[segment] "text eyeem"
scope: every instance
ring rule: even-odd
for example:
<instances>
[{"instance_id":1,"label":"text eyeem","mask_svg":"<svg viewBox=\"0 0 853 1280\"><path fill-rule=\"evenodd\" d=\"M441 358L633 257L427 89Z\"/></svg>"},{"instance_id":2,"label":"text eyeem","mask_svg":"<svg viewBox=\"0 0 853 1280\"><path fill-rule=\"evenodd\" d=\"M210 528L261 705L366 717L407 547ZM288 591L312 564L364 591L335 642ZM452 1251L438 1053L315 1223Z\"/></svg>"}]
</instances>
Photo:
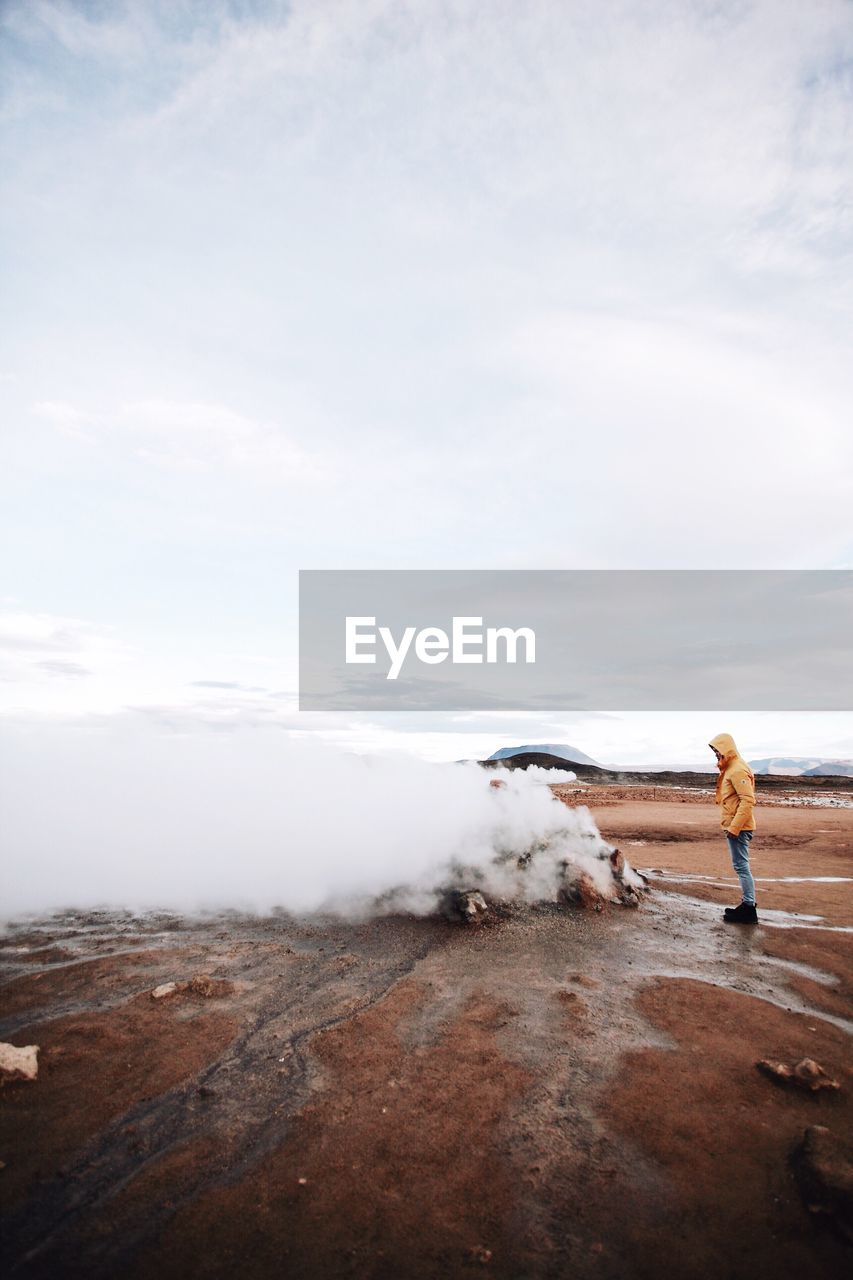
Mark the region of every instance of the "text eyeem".
<instances>
[{"instance_id":1,"label":"text eyeem","mask_svg":"<svg viewBox=\"0 0 853 1280\"><path fill-rule=\"evenodd\" d=\"M378 660L376 651L381 641L389 660L388 680L396 680L410 654L423 664L436 665L449 659L454 664L535 663L535 633L532 628L484 627L482 617L453 616L450 634L440 627L405 627L397 640L388 626L376 626L376 618L372 616L346 616L346 664L375 664ZM523 658L519 657L519 648L523 647Z\"/></svg>"}]
</instances>

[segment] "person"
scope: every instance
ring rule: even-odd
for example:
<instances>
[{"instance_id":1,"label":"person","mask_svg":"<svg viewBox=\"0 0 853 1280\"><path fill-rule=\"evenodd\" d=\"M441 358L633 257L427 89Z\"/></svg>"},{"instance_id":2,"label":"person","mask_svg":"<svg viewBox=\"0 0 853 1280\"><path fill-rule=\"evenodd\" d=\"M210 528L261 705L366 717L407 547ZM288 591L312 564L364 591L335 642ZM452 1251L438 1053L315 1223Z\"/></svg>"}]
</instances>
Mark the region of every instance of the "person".
<instances>
[{"instance_id":1,"label":"person","mask_svg":"<svg viewBox=\"0 0 853 1280\"><path fill-rule=\"evenodd\" d=\"M729 923L746 924L757 923L755 885L749 862L750 843L756 826L754 816L755 794L755 781L753 771L739 753L731 734L723 733L713 738L709 744L716 756L719 771L715 799L720 808L721 824L725 831L733 866L741 885L742 901L738 906L724 910L724 920Z\"/></svg>"}]
</instances>

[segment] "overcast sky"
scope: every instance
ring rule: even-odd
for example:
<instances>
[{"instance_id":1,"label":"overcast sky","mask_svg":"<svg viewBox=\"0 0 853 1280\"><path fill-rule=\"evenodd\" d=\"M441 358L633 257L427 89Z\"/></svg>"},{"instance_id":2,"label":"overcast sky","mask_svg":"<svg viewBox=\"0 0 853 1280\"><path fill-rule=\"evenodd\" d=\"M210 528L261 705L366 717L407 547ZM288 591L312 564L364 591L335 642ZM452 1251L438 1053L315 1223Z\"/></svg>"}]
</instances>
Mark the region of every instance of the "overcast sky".
<instances>
[{"instance_id":1,"label":"overcast sky","mask_svg":"<svg viewBox=\"0 0 853 1280\"><path fill-rule=\"evenodd\" d=\"M853 8L844 0L525 0L353 0L84 3L4 0L2 23L2 345L4 558L0 583L0 690L5 716L20 724L152 720L171 726L244 723L320 733L361 750L400 748L452 759L515 741L568 741L610 762L705 759L708 732L740 731L750 754L853 755L853 715L693 717L299 717L294 708L298 568L837 568L853 564L853 472L850 249L853 206Z\"/></svg>"}]
</instances>

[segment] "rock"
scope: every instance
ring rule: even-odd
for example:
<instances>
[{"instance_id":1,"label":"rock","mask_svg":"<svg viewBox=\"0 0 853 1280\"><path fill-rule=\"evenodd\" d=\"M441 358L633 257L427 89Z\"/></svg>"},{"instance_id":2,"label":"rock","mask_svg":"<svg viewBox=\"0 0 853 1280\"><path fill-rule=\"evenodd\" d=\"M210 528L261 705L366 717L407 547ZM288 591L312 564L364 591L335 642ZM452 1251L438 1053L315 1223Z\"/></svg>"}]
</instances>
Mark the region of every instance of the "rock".
<instances>
[{"instance_id":1,"label":"rock","mask_svg":"<svg viewBox=\"0 0 853 1280\"><path fill-rule=\"evenodd\" d=\"M793 1071L795 1082L799 1085L812 1091L824 1089L836 1090L840 1089L840 1083L830 1077L817 1062L809 1058L804 1058L794 1066Z\"/></svg>"},{"instance_id":2,"label":"rock","mask_svg":"<svg viewBox=\"0 0 853 1280\"><path fill-rule=\"evenodd\" d=\"M588 873L582 871L577 877L567 882L560 891L558 896L562 902L571 905L578 905L584 908L598 911L602 910L606 900Z\"/></svg>"},{"instance_id":3,"label":"rock","mask_svg":"<svg viewBox=\"0 0 853 1280\"><path fill-rule=\"evenodd\" d=\"M488 912L488 905L482 894L475 890L451 890L445 895L442 905L443 914L449 919L455 921L460 921L467 924L476 924L481 922Z\"/></svg>"},{"instance_id":4,"label":"rock","mask_svg":"<svg viewBox=\"0 0 853 1280\"><path fill-rule=\"evenodd\" d=\"M36 1080L38 1073L38 1066L37 1057L40 1046L32 1045L17 1047L5 1042L0 1044L0 1085L8 1080L21 1079L31 1081Z\"/></svg>"},{"instance_id":5,"label":"rock","mask_svg":"<svg viewBox=\"0 0 853 1280\"><path fill-rule=\"evenodd\" d=\"M792 1085L811 1092L827 1089L837 1091L840 1087L839 1082L831 1078L818 1063L811 1059L804 1058L792 1066L768 1060L762 1060L756 1063L758 1069L776 1082L785 1085Z\"/></svg>"},{"instance_id":6,"label":"rock","mask_svg":"<svg viewBox=\"0 0 853 1280\"><path fill-rule=\"evenodd\" d=\"M468 1257L470 1261L478 1263L482 1265L487 1265L492 1259L492 1251L480 1245L477 1245L468 1250Z\"/></svg>"},{"instance_id":7,"label":"rock","mask_svg":"<svg viewBox=\"0 0 853 1280\"><path fill-rule=\"evenodd\" d=\"M806 1128L801 1142L793 1153L793 1163L798 1186L809 1212L829 1216L849 1241L853 1242L853 1151L826 1127L814 1125Z\"/></svg>"},{"instance_id":8,"label":"rock","mask_svg":"<svg viewBox=\"0 0 853 1280\"><path fill-rule=\"evenodd\" d=\"M228 980L212 978L208 975L197 975L185 983L180 984L181 988L191 994L206 998L220 998L233 993L233 986Z\"/></svg>"},{"instance_id":9,"label":"rock","mask_svg":"<svg viewBox=\"0 0 853 1280\"><path fill-rule=\"evenodd\" d=\"M219 998L232 994L233 986L229 981L222 979L216 979L204 974L195 976L191 979L178 982L174 981L162 984L154 989L151 993L152 999L160 999L179 994L188 994L206 998Z\"/></svg>"},{"instance_id":10,"label":"rock","mask_svg":"<svg viewBox=\"0 0 853 1280\"><path fill-rule=\"evenodd\" d=\"M755 1065L760 1072L776 1082L776 1083L787 1084L791 1082L793 1077L793 1073L792 1068L782 1063L765 1060L759 1060Z\"/></svg>"},{"instance_id":11,"label":"rock","mask_svg":"<svg viewBox=\"0 0 853 1280\"><path fill-rule=\"evenodd\" d=\"M614 849L609 858L612 871L615 877L621 880L625 869L625 860L624 856L619 849Z\"/></svg>"},{"instance_id":12,"label":"rock","mask_svg":"<svg viewBox=\"0 0 853 1280\"><path fill-rule=\"evenodd\" d=\"M643 895L649 891L649 883L648 878L637 872L628 862L620 850L617 848L612 850L609 856L610 867L618 890L619 900L623 905L632 908L640 907Z\"/></svg>"}]
</instances>

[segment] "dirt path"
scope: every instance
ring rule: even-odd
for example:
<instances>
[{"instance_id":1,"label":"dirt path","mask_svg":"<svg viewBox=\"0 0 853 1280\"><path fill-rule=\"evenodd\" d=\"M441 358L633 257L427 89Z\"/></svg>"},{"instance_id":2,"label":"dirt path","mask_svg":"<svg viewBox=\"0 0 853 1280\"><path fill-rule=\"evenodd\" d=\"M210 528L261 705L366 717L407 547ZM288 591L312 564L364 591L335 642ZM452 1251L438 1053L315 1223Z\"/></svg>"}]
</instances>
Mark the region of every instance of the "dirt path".
<instances>
[{"instance_id":1,"label":"dirt path","mask_svg":"<svg viewBox=\"0 0 853 1280\"><path fill-rule=\"evenodd\" d=\"M594 809L602 831L638 865L657 868L651 901L638 911L525 910L478 932L428 920L389 919L363 924L232 918L195 923L163 918L71 917L7 935L0 952L6 972L0 1038L41 1045L39 1081L6 1085L0 1103L4 1249L9 1274L31 1277L422 1277L485 1274L502 1277L821 1276L845 1274L851 1254L838 1234L804 1208L789 1165L790 1150L810 1122L850 1132L851 929L851 810L769 809L760 813L759 895L764 924L744 931L722 925L719 903L733 901L710 812L689 802L625 799ZM822 1098L781 1091L755 1070L757 1058L795 1059L809 1053L843 1082L841 1093ZM200 973L228 980L230 989L214 999L186 993L155 1003L148 993L158 983ZM793 908L816 919L797 923L783 913Z\"/></svg>"}]
</instances>

